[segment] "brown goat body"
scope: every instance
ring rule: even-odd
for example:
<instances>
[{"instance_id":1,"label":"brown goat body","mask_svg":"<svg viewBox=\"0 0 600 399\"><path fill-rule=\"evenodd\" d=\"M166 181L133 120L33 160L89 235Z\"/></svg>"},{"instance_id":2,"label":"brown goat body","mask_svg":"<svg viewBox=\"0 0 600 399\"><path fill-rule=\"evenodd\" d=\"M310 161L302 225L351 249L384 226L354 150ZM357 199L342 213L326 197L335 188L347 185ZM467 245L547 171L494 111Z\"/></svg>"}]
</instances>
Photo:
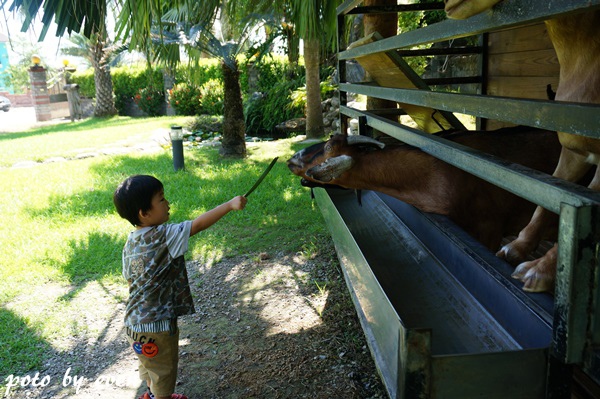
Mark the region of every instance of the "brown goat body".
<instances>
[{"instance_id":1,"label":"brown goat body","mask_svg":"<svg viewBox=\"0 0 600 399\"><path fill-rule=\"evenodd\" d=\"M503 237L517 232L528 220L534 208L533 204L515 195L436 158L414 147L407 145L388 146L380 150L368 143L349 145L347 135L334 135L328 141L305 148L288 160L288 167L293 173L317 184L331 184L347 188L382 192L412 205L423 211L447 216L490 249L497 250ZM486 132L468 131L446 134L441 137L451 141L548 174L552 172L560 153L560 145L554 132L530 128L518 127ZM342 160L344 166L337 168L337 160Z\"/></svg>"}]
</instances>

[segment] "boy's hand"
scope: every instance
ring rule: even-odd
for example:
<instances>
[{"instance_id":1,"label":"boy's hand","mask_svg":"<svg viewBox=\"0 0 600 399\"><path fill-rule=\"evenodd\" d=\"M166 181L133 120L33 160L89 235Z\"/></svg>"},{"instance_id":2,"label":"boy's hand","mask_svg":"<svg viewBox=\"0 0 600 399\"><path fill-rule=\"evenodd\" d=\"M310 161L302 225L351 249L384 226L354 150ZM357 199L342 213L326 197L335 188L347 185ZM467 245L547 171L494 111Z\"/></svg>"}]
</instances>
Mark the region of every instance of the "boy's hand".
<instances>
[{"instance_id":1,"label":"boy's hand","mask_svg":"<svg viewBox=\"0 0 600 399\"><path fill-rule=\"evenodd\" d=\"M232 210L243 210L245 207L247 202L247 198L243 196L237 196L235 197L229 201L231 205Z\"/></svg>"},{"instance_id":2,"label":"boy's hand","mask_svg":"<svg viewBox=\"0 0 600 399\"><path fill-rule=\"evenodd\" d=\"M238 196L206 212L195 218L192 222L192 226L190 232L190 237L205 229L211 226L232 210L243 210L248 200L243 196Z\"/></svg>"}]
</instances>

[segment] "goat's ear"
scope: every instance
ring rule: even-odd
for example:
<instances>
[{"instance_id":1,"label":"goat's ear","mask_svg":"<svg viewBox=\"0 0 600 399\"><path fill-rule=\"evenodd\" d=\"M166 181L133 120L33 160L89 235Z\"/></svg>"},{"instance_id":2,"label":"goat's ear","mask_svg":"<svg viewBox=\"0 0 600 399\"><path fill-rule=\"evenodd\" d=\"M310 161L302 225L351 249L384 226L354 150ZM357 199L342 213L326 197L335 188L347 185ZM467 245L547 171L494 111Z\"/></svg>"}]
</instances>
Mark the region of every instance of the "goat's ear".
<instances>
[{"instance_id":1,"label":"goat's ear","mask_svg":"<svg viewBox=\"0 0 600 399\"><path fill-rule=\"evenodd\" d=\"M321 164L311 168L306 171L306 175L315 180L326 183L337 178L343 173L351 168L354 163L352 157L345 155L341 155L341 156L330 158Z\"/></svg>"}]
</instances>

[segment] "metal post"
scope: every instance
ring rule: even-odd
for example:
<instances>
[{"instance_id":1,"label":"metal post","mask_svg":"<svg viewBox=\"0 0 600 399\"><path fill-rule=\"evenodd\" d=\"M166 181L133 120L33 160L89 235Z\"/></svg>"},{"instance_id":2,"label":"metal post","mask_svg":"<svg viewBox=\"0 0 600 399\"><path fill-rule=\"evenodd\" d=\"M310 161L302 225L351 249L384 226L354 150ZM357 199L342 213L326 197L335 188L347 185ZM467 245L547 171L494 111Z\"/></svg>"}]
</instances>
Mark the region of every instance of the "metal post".
<instances>
[{"instance_id":1,"label":"metal post","mask_svg":"<svg viewBox=\"0 0 600 399\"><path fill-rule=\"evenodd\" d=\"M574 206L562 202L560 215L559 234L559 247L555 293L555 308L552 346L550 355L547 382L547 399L571 398L571 392L573 364L581 364L584 360L587 341L591 336L593 324L591 312L594 295L594 278L597 259L597 235L596 231L598 224L597 213L592 205Z\"/></svg>"},{"instance_id":2,"label":"metal post","mask_svg":"<svg viewBox=\"0 0 600 399\"><path fill-rule=\"evenodd\" d=\"M559 230L559 248L556 279L553 348L553 355L565 363L572 364L582 362L591 321L590 311L593 298L593 278L596 256L594 229L598 221L594 217L593 206L585 206L577 207L564 203L561 206Z\"/></svg>"},{"instance_id":3,"label":"metal post","mask_svg":"<svg viewBox=\"0 0 600 399\"><path fill-rule=\"evenodd\" d=\"M173 161L174 170L176 171L185 169L184 168L183 141L183 132L181 126L172 126L171 129L170 136L172 145Z\"/></svg>"}]
</instances>

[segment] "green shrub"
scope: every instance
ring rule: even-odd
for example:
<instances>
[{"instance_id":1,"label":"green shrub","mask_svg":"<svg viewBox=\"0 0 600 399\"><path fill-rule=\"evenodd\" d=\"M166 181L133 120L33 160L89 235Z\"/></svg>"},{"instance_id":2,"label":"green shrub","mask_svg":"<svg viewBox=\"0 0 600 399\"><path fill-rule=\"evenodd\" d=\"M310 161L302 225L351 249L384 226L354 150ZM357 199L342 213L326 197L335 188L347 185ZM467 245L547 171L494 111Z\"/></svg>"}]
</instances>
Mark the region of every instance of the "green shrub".
<instances>
[{"instance_id":1,"label":"green shrub","mask_svg":"<svg viewBox=\"0 0 600 399\"><path fill-rule=\"evenodd\" d=\"M302 86L293 91L290 96L290 103L288 107L301 109L305 109L306 105L306 90L305 86ZM329 80L320 82L320 92L322 101L332 97L334 92L335 92L336 88Z\"/></svg>"},{"instance_id":2,"label":"green shrub","mask_svg":"<svg viewBox=\"0 0 600 399\"><path fill-rule=\"evenodd\" d=\"M266 94L256 93L244 102L244 114L246 126L246 134L256 136L266 136L270 135L273 126L267 127L264 117L265 110L267 103Z\"/></svg>"},{"instance_id":3,"label":"green shrub","mask_svg":"<svg viewBox=\"0 0 600 399\"><path fill-rule=\"evenodd\" d=\"M138 93L140 89L148 85L148 81L145 68L139 67L120 67L111 69L111 75L113 83L113 91L115 94L115 106L121 115L125 115L125 106L128 100L133 99Z\"/></svg>"},{"instance_id":4,"label":"green shrub","mask_svg":"<svg viewBox=\"0 0 600 399\"><path fill-rule=\"evenodd\" d=\"M211 79L205 83L200 88L200 95L201 97L200 102L202 113L212 115L223 115L224 95L223 85L221 81L215 79Z\"/></svg>"},{"instance_id":5,"label":"green shrub","mask_svg":"<svg viewBox=\"0 0 600 399\"><path fill-rule=\"evenodd\" d=\"M151 87L159 88L163 86L163 75L161 69L148 70L146 66L141 65L135 66L126 66L111 69L111 75L113 83L113 91L115 94L115 106L121 115L125 115L125 106L128 100L134 99L141 89Z\"/></svg>"},{"instance_id":6,"label":"green shrub","mask_svg":"<svg viewBox=\"0 0 600 399\"><path fill-rule=\"evenodd\" d=\"M332 77L330 75L328 78L320 83L320 88L321 96L322 100L333 97L334 94L337 88L332 82L330 78Z\"/></svg>"},{"instance_id":7,"label":"green shrub","mask_svg":"<svg viewBox=\"0 0 600 399\"><path fill-rule=\"evenodd\" d=\"M190 85L186 83L177 83L169 92L169 103L175 110L177 115L195 115L199 114L201 110L201 106L200 102L201 98L200 89L196 86Z\"/></svg>"},{"instance_id":8,"label":"green shrub","mask_svg":"<svg viewBox=\"0 0 600 399\"><path fill-rule=\"evenodd\" d=\"M246 101L245 108L246 130L249 134L259 136L275 136L275 126L287 120L304 116L304 103L300 104L294 104L291 100L291 95L294 90L303 85L303 80L299 78L295 80L283 80L276 83L270 90L263 93L254 95Z\"/></svg>"},{"instance_id":9,"label":"green shrub","mask_svg":"<svg viewBox=\"0 0 600 399\"><path fill-rule=\"evenodd\" d=\"M161 69L157 69L149 71L145 65L137 65L111 68L111 77L113 85L113 91L115 95L115 106L121 115L125 115L125 105L128 100L132 100L139 92L143 88L150 86L159 87L163 87L163 78ZM89 67L86 71L80 72L76 72L70 76L73 83L77 83L80 87L80 91L81 95L91 98L95 97L94 69Z\"/></svg>"},{"instance_id":10,"label":"green shrub","mask_svg":"<svg viewBox=\"0 0 600 399\"><path fill-rule=\"evenodd\" d=\"M80 95L90 98L95 98L95 92L94 69L90 68L84 71L73 73L70 78L71 82L79 85L79 89Z\"/></svg>"},{"instance_id":11,"label":"green shrub","mask_svg":"<svg viewBox=\"0 0 600 399\"><path fill-rule=\"evenodd\" d=\"M175 78L176 82L187 82L199 87L205 83L212 79L222 80L222 74L219 60L214 59L203 59L194 64L182 65L178 67L175 73Z\"/></svg>"},{"instance_id":12,"label":"green shrub","mask_svg":"<svg viewBox=\"0 0 600 399\"><path fill-rule=\"evenodd\" d=\"M159 89L152 86L148 86L139 90L138 94L134 98L135 103L137 104L140 109L150 116L157 116L162 114L162 112L164 101L164 93L162 89Z\"/></svg>"},{"instance_id":13,"label":"green shrub","mask_svg":"<svg viewBox=\"0 0 600 399\"><path fill-rule=\"evenodd\" d=\"M199 132L222 133L223 115L199 115L195 118L186 126L189 131L195 132Z\"/></svg>"},{"instance_id":14,"label":"green shrub","mask_svg":"<svg viewBox=\"0 0 600 399\"><path fill-rule=\"evenodd\" d=\"M298 66L294 67L289 65L286 59L281 57L274 57L269 61L264 61L260 64L256 64L254 67L258 69L258 74L257 91L264 92L270 91L274 86L284 81L303 81L305 72L303 67Z\"/></svg>"},{"instance_id":15,"label":"green shrub","mask_svg":"<svg viewBox=\"0 0 600 399\"><path fill-rule=\"evenodd\" d=\"M256 92L247 97L244 103L246 126L247 134L262 137L267 136L276 137L275 126L287 120L304 116L305 101L294 103L291 97L292 93L299 88L304 86L305 72L304 68L300 66L290 66L285 57L274 57L270 60L266 60L254 66L258 73L258 80L256 84Z\"/></svg>"}]
</instances>

